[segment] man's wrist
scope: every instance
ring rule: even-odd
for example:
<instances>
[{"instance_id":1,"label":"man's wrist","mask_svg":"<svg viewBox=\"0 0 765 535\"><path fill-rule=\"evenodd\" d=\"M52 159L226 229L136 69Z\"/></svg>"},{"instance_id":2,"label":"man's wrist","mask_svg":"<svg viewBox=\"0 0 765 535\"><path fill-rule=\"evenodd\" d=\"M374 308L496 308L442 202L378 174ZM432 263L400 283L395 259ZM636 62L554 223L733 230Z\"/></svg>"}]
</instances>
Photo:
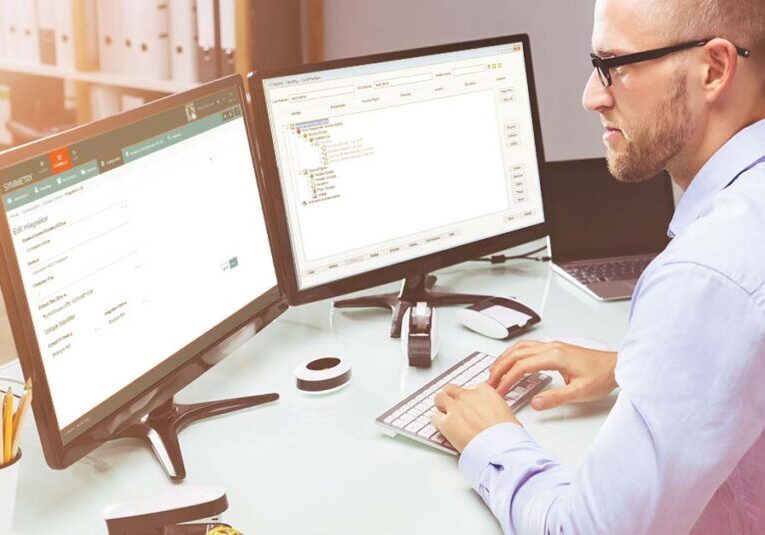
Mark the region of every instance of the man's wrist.
<instances>
[{"instance_id":1,"label":"man's wrist","mask_svg":"<svg viewBox=\"0 0 765 535\"><path fill-rule=\"evenodd\" d=\"M533 440L526 430L519 424L511 422L506 422L491 426L477 434L464 448L458 462L459 470L478 493L481 477L488 465L502 453L522 442Z\"/></svg>"}]
</instances>

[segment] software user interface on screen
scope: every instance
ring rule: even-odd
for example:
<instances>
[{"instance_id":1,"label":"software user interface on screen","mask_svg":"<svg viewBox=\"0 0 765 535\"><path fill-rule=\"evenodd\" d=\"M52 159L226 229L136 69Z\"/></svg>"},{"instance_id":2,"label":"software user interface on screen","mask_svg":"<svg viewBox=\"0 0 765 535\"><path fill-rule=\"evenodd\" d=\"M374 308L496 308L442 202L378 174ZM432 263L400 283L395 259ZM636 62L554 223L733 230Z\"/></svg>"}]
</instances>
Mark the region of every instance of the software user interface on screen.
<instances>
[{"instance_id":1,"label":"software user interface on screen","mask_svg":"<svg viewBox=\"0 0 765 535\"><path fill-rule=\"evenodd\" d=\"M263 83L300 290L541 223L544 219L529 91L522 43L510 44L267 79Z\"/></svg>"},{"instance_id":2,"label":"software user interface on screen","mask_svg":"<svg viewBox=\"0 0 765 535\"><path fill-rule=\"evenodd\" d=\"M2 172L2 199L58 424L65 442L78 434L78 429L130 399L124 389L152 370L174 369L170 357L274 286L276 281L238 90L232 87L102 135L53 151Z\"/></svg>"}]
</instances>

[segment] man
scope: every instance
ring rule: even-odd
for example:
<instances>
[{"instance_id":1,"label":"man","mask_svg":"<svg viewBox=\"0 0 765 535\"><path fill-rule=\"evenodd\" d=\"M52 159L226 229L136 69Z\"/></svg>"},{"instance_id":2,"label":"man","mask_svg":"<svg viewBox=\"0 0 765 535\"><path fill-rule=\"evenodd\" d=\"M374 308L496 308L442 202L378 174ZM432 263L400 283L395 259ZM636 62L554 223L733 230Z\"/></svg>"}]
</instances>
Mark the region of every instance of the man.
<instances>
[{"instance_id":1,"label":"man","mask_svg":"<svg viewBox=\"0 0 765 535\"><path fill-rule=\"evenodd\" d=\"M669 228L671 244L645 271L633 298L629 332L616 355L557 343L521 342L507 350L495 364L488 383L468 391L449 384L437 397L433 423L461 453L459 468L495 514L505 533L582 534L609 533L765 533L765 288L765 4L760 0L597 0L595 11L593 72L584 91L583 105L602 119L610 169L619 180L636 181L653 176L664 167L685 192ZM521 426L500 395L525 372L558 369L568 385L536 396L531 405L538 410L570 401L594 400L621 386L619 397L578 473L567 470L541 449ZM625 55L659 50L639 57Z\"/></svg>"}]
</instances>

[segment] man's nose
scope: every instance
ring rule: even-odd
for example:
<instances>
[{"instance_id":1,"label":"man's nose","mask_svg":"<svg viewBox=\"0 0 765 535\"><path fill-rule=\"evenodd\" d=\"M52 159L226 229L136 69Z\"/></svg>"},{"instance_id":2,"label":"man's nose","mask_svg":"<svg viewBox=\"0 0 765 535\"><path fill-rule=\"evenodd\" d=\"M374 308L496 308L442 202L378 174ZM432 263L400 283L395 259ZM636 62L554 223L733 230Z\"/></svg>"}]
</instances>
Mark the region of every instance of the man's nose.
<instances>
[{"instance_id":1,"label":"man's nose","mask_svg":"<svg viewBox=\"0 0 765 535\"><path fill-rule=\"evenodd\" d=\"M582 99L582 104L585 109L589 111L595 112L605 108L613 107L614 104L611 92L608 88L604 87L597 73L596 69L593 69L585 87Z\"/></svg>"}]
</instances>

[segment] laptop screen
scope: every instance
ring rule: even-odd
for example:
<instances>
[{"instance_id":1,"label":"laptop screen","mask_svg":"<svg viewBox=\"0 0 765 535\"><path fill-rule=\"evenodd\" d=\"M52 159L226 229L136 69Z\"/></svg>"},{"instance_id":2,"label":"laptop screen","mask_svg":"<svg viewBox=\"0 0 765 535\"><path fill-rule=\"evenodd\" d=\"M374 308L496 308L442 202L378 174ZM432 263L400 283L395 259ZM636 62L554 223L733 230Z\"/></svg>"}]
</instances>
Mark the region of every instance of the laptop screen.
<instances>
[{"instance_id":1,"label":"laptop screen","mask_svg":"<svg viewBox=\"0 0 765 535\"><path fill-rule=\"evenodd\" d=\"M660 252L668 244L667 230L674 211L674 203L670 179L666 172L650 180L638 183L622 183L611 175L603 158L549 163L545 165L544 178L547 182L545 205L549 213L551 246L554 262L559 263L569 261L654 253Z\"/></svg>"}]
</instances>

